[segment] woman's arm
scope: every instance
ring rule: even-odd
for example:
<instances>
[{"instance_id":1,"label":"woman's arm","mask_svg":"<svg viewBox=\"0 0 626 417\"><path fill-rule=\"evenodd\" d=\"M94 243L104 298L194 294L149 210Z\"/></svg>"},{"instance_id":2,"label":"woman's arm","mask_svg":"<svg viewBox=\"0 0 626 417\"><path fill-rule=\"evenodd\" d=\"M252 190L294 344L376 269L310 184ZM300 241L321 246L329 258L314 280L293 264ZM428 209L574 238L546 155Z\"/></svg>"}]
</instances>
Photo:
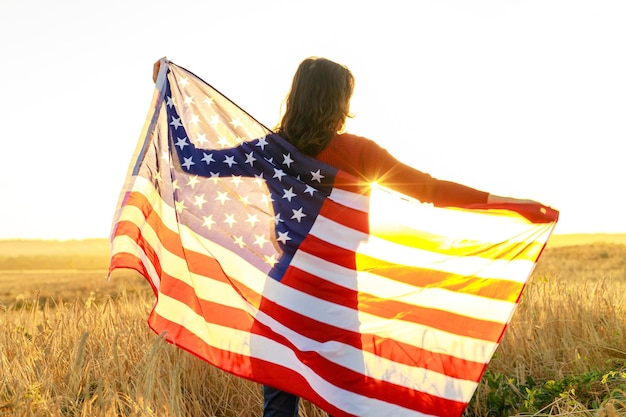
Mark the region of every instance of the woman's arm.
<instances>
[{"instance_id":1,"label":"woman's arm","mask_svg":"<svg viewBox=\"0 0 626 417\"><path fill-rule=\"evenodd\" d=\"M524 204L537 204L542 205L542 204L533 200L527 199L520 199L489 194L487 203L491 204L496 203L496 204L501 203Z\"/></svg>"}]
</instances>

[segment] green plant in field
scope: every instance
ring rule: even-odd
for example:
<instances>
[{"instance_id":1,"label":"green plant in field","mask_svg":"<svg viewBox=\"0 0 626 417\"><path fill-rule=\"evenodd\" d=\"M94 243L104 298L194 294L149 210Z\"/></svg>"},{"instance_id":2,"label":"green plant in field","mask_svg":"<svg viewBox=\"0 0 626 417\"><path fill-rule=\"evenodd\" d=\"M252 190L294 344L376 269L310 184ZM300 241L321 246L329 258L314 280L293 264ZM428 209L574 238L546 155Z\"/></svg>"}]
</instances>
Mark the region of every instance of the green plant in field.
<instances>
[{"instance_id":1,"label":"green plant in field","mask_svg":"<svg viewBox=\"0 0 626 417\"><path fill-rule=\"evenodd\" d=\"M506 417L520 413L536 415L549 415L544 413L556 403L574 409L597 410L610 403L612 407L626 411L626 362L621 369L611 370L602 372L594 370L579 375L567 376L558 380L552 379L539 382L530 376L526 377L524 381L519 381L514 378L487 370L483 376L479 390L470 403L465 414L466 417L480 415L495 417Z\"/></svg>"}]
</instances>

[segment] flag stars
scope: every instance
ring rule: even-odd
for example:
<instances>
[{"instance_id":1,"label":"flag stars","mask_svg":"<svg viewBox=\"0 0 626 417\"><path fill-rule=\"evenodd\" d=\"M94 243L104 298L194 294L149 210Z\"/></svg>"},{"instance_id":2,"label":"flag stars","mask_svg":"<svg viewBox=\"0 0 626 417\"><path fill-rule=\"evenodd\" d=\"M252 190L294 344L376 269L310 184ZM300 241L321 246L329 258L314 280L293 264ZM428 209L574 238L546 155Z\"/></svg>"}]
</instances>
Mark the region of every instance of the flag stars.
<instances>
[{"instance_id":1,"label":"flag stars","mask_svg":"<svg viewBox=\"0 0 626 417\"><path fill-rule=\"evenodd\" d=\"M219 172L210 172L210 176L209 179L211 180L216 184L219 180L220 175Z\"/></svg>"},{"instance_id":2,"label":"flag stars","mask_svg":"<svg viewBox=\"0 0 626 417\"><path fill-rule=\"evenodd\" d=\"M170 125L174 126L175 129L182 126L181 119L172 116L172 120L170 123Z\"/></svg>"},{"instance_id":3,"label":"flag stars","mask_svg":"<svg viewBox=\"0 0 626 417\"><path fill-rule=\"evenodd\" d=\"M265 237L264 235L256 235L255 233L255 241L252 243L257 245L262 249L264 245L265 244L269 242Z\"/></svg>"},{"instance_id":4,"label":"flag stars","mask_svg":"<svg viewBox=\"0 0 626 417\"><path fill-rule=\"evenodd\" d=\"M307 184L304 193L309 193L312 197L317 190L313 187Z\"/></svg>"},{"instance_id":5,"label":"flag stars","mask_svg":"<svg viewBox=\"0 0 626 417\"><path fill-rule=\"evenodd\" d=\"M227 194L227 192L223 192L217 191L218 195L215 199L215 200L220 201L221 204L224 205L224 203L230 199Z\"/></svg>"},{"instance_id":6,"label":"flag stars","mask_svg":"<svg viewBox=\"0 0 626 417\"><path fill-rule=\"evenodd\" d=\"M208 141L205 134L199 134L197 138L196 137L196 141L199 145L204 146L204 144L208 142Z\"/></svg>"},{"instance_id":7,"label":"flag stars","mask_svg":"<svg viewBox=\"0 0 626 417\"><path fill-rule=\"evenodd\" d=\"M218 139L217 144L223 147L227 147L230 146L230 142L227 136L223 135L219 136L218 135Z\"/></svg>"},{"instance_id":8,"label":"flag stars","mask_svg":"<svg viewBox=\"0 0 626 417\"><path fill-rule=\"evenodd\" d=\"M208 166L211 162L215 162L215 161L213 157L213 153L209 154L203 152L203 158L200 160L206 163Z\"/></svg>"},{"instance_id":9,"label":"flag stars","mask_svg":"<svg viewBox=\"0 0 626 417\"><path fill-rule=\"evenodd\" d=\"M206 96L203 102L207 104L208 106L212 106L214 102L215 101L211 98L207 96L207 98Z\"/></svg>"},{"instance_id":10,"label":"flag stars","mask_svg":"<svg viewBox=\"0 0 626 417\"><path fill-rule=\"evenodd\" d=\"M190 105L194 103L193 98L192 96L185 95L184 102L186 105Z\"/></svg>"},{"instance_id":11,"label":"flag stars","mask_svg":"<svg viewBox=\"0 0 626 417\"><path fill-rule=\"evenodd\" d=\"M282 243L282 244L286 244L288 240L293 240L288 236L289 232L288 231L286 232L278 232L278 237L275 239L278 241Z\"/></svg>"},{"instance_id":12,"label":"flag stars","mask_svg":"<svg viewBox=\"0 0 626 417\"><path fill-rule=\"evenodd\" d=\"M170 108L171 108L175 105L174 104L173 100L171 96L167 96L169 97L166 97L166 105Z\"/></svg>"},{"instance_id":13,"label":"flag stars","mask_svg":"<svg viewBox=\"0 0 626 417\"><path fill-rule=\"evenodd\" d=\"M321 179L325 178L323 177L325 176L320 173L320 169L319 169L315 172L311 171L312 179L312 181L316 181L319 183L321 183Z\"/></svg>"},{"instance_id":14,"label":"flag stars","mask_svg":"<svg viewBox=\"0 0 626 417\"><path fill-rule=\"evenodd\" d=\"M283 199L287 199L290 203L291 201L291 199L297 195L294 193L293 192L293 188L292 186L289 190L285 189L282 191L284 191L284 195L282 197Z\"/></svg>"},{"instance_id":15,"label":"flag stars","mask_svg":"<svg viewBox=\"0 0 626 417\"><path fill-rule=\"evenodd\" d=\"M195 176L190 177L188 181L187 186L191 187L193 190L196 184L197 185L200 181L198 177L198 175L193 175Z\"/></svg>"},{"instance_id":16,"label":"flag stars","mask_svg":"<svg viewBox=\"0 0 626 417\"><path fill-rule=\"evenodd\" d=\"M259 147L263 150L266 145L268 145L268 143L265 137L261 137L263 138L259 138L257 144L255 145Z\"/></svg>"},{"instance_id":17,"label":"flag stars","mask_svg":"<svg viewBox=\"0 0 626 417\"><path fill-rule=\"evenodd\" d=\"M253 214L253 215L248 213L247 216L248 217L246 221L244 222L250 223L251 227L253 227L257 224L256 223L260 222L260 221L257 214Z\"/></svg>"},{"instance_id":18,"label":"flag stars","mask_svg":"<svg viewBox=\"0 0 626 417\"><path fill-rule=\"evenodd\" d=\"M281 169L274 168L274 174L273 178L278 178L279 181L282 181L282 177L286 175Z\"/></svg>"},{"instance_id":19,"label":"flag stars","mask_svg":"<svg viewBox=\"0 0 626 417\"><path fill-rule=\"evenodd\" d=\"M259 185L263 185L265 181L264 182L263 172L259 173L261 174L257 174L253 175L255 176L254 182Z\"/></svg>"},{"instance_id":20,"label":"flag stars","mask_svg":"<svg viewBox=\"0 0 626 417\"><path fill-rule=\"evenodd\" d=\"M277 213L273 218L274 222L277 224L285 221L281 218L281 217L280 213Z\"/></svg>"},{"instance_id":21,"label":"flag stars","mask_svg":"<svg viewBox=\"0 0 626 417\"><path fill-rule=\"evenodd\" d=\"M243 247L247 246L245 242L243 241L243 237L241 236L237 236L233 238L234 243L240 247L241 248L245 248Z\"/></svg>"},{"instance_id":22,"label":"flag stars","mask_svg":"<svg viewBox=\"0 0 626 417\"><path fill-rule=\"evenodd\" d=\"M272 254L271 256L267 256L267 255L264 256L265 262L266 263L272 267L274 267L277 262L278 264L278 260L276 258L276 254Z\"/></svg>"},{"instance_id":23,"label":"flag stars","mask_svg":"<svg viewBox=\"0 0 626 417\"><path fill-rule=\"evenodd\" d=\"M226 214L225 212L225 218L224 223L226 223L232 228L235 223L237 223L237 222L234 217L236 215L232 214Z\"/></svg>"},{"instance_id":24,"label":"flag stars","mask_svg":"<svg viewBox=\"0 0 626 417\"><path fill-rule=\"evenodd\" d=\"M249 205L250 205L249 196L245 195L246 196L240 195L239 197L239 201L246 206Z\"/></svg>"},{"instance_id":25,"label":"flag stars","mask_svg":"<svg viewBox=\"0 0 626 417\"><path fill-rule=\"evenodd\" d=\"M251 165L249 166L253 166L253 162L256 161L256 158L254 158L253 152L248 153L246 155L246 159L245 163L249 163Z\"/></svg>"},{"instance_id":26,"label":"flag stars","mask_svg":"<svg viewBox=\"0 0 626 417\"><path fill-rule=\"evenodd\" d=\"M179 147L181 150L186 146L188 145L186 136L182 138L177 138L177 141L175 145Z\"/></svg>"},{"instance_id":27,"label":"flag stars","mask_svg":"<svg viewBox=\"0 0 626 417\"><path fill-rule=\"evenodd\" d=\"M213 225L216 223L213 219L213 215L208 215L210 216L203 216L203 222L202 226L205 227L207 227L208 230L211 230Z\"/></svg>"},{"instance_id":28,"label":"flag stars","mask_svg":"<svg viewBox=\"0 0 626 417\"><path fill-rule=\"evenodd\" d=\"M194 197L195 202L193 204L200 209L202 209L203 204L207 202L204 197L205 195L206 194L202 194L198 196L197 195L195 196Z\"/></svg>"},{"instance_id":29,"label":"flag stars","mask_svg":"<svg viewBox=\"0 0 626 417\"><path fill-rule=\"evenodd\" d=\"M302 207L297 210L292 209L293 214L291 218L291 219L295 219L300 223L302 218L307 216L302 212L303 208Z\"/></svg>"},{"instance_id":30,"label":"flag stars","mask_svg":"<svg viewBox=\"0 0 626 417\"><path fill-rule=\"evenodd\" d=\"M234 156L230 155L231 156L226 156L224 161L223 161L226 165L227 163L230 169L232 166L237 164L234 159Z\"/></svg>"},{"instance_id":31,"label":"flag stars","mask_svg":"<svg viewBox=\"0 0 626 417\"><path fill-rule=\"evenodd\" d=\"M233 118L230 123L235 129L239 128L242 124L239 118Z\"/></svg>"},{"instance_id":32,"label":"flag stars","mask_svg":"<svg viewBox=\"0 0 626 417\"><path fill-rule=\"evenodd\" d=\"M264 204L269 207L269 206L274 200L266 194L263 194L260 200L260 202Z\"/></svg>"},{"instance_id":33,"label":"flag stars","mask_svg":"<svg viewBox=\"0 0 626 417\"><path fill-rule=\"evenodd\" d=\"M190 118L190 123L194 124L198 124L199 120L199 116L195 114L192 114Z\"/></svg>"},{"instance_id":34,"label":"flag stars","mask_svg":"<svg viewBox=\"0 0 626 417\"><path fill-rule=\"evenodd\" d=\"M219 123L220 123L220 119L218 115L212 115L211 119L209 123L214 128L216 128Z\"/></svg>"},{"instance_id":35,"label":"flag stars","mask_svg":"<svg viewBox=\"0 0 626 417\"><path fill-rule=\"evenodd\" d=\"M183 77L179 82L184 89L189 83L188 79L187 77Z\"/></svg>"},{"instance_id":36,"label":"flag stars","mask_svg":"<svg viewBox=\"0 0 626 417\"><path fill-rule=\"evenodd\" d=\"M184 167L188 170L189 170L192 165L196 165L195 164L192 159L193 159L192 157L186 158L187 157L183 157L184 161L182 165Z\"/></svg>"},{"instance_id":37,"label":"flag stars","mask_svg":"<svg viewBox=\"0 0 626 417\"><path fill-rule=\"evenodd\" d=\"M290 153L286 155L283 154L284 160L283 159L283 164L290 168L291 163L295 162L292 160Z\"/></svg>"},{"instance_id":38,"label":"flag stars","mask_svg":"<svg viewBox=\"0 0 626 417\"><path fill-rule=\"evenodd\" d=\"M231 180L231 181L237 189L238 185L243 182L242 176L240 175L232 175Z\"/></svg>"},{"instance_id":39,"label":"flag stars","mask_svg":"<svg viewBox=\"0 0 626 417\"><path fill-rule=\"evenodd\" d=\"M175 201L175 208L178 213L180 213L187 208L185 205L184 201Z\"/></svg>"}]
</instances>

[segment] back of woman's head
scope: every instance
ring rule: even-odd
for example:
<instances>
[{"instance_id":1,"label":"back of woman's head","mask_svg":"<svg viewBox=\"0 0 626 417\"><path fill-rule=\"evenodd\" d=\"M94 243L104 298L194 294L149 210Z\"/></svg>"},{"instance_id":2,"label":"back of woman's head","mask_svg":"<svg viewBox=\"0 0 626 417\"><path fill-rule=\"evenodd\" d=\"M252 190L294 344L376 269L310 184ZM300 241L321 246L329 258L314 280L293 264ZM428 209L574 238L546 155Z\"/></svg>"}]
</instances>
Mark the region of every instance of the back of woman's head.
<instances>
[{"instance_id":1,"label":"back of woman's head","mask_svg":"<svg viewBox=\"0 0 626 417\"><path fill-rule=\"evenodd\" d=\"M349 115L350 99L352 95L354 86L354 79L352 74L346 67L324 58L307 58L300 64L294 76L291 88L286 100L285 112L278 128L278 133L301 151L309 155L316 155L327 145L334 135L344 127L345 121Z\"/></svg>"}]
</instances>

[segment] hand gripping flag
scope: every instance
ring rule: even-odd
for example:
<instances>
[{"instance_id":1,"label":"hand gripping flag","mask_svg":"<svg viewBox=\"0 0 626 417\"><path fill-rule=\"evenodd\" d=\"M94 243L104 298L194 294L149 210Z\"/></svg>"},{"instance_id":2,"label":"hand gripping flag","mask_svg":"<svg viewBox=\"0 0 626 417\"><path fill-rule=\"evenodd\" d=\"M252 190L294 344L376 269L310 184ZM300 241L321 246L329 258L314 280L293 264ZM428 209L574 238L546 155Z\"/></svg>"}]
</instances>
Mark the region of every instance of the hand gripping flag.
<instances>
[{"instance_id":1,"label":"hand gripping flag","mask_svg":"<svg viewBox=\"0 0 626 417\"><path fill-rule=\"evenodd\" d=\"M230 373L302 396L335 416L459 416L466 407L509 322L526 283L556 223L558 211L533 205L436 208L372 184L359 184L353 177L303 154L193 74L164 59L151 105L112 224L110 269L129 268L137 270L150 282L156 298L148 326L177 346Z\"/></svg>"}]
</instances>

